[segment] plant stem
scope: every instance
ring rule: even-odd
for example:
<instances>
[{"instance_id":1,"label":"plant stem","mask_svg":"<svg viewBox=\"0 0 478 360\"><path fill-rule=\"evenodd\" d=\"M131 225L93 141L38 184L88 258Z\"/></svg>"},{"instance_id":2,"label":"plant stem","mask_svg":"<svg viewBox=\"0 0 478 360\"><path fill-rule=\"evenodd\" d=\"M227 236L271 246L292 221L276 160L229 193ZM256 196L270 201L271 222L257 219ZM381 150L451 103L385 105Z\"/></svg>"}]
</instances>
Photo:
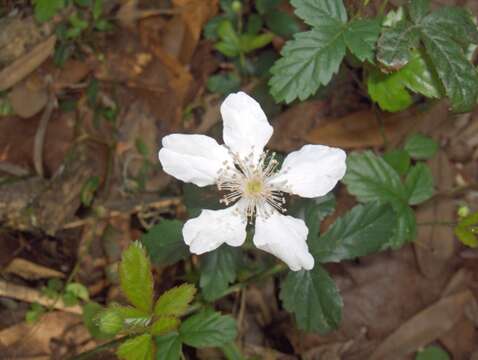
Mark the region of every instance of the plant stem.
<instances>
[{"instance_id":1,"label":"plant stem","mask_svg":"<svg viewBox=\"0 0 478 360\"><path fill-rule=\"evenodd\" d=\"M417 223L418 226L451 226L453 227L457 225L457 223L456 222L446 221L429 221L431 222L427 222Z\"/></svg>"}]
</instances>

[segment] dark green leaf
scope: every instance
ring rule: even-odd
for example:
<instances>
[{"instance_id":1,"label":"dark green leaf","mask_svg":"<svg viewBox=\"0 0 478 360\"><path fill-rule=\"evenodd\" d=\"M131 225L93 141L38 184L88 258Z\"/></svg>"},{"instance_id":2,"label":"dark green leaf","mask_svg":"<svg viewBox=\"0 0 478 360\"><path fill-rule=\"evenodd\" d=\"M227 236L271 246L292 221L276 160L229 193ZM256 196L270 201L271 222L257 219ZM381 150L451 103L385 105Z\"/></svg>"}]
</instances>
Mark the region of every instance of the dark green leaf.
<instances>
[{"instance_id":1,"label":"dark green leaf","mask_svg":"<svg viewBox=\"0 0 478 360\"><path fill-rule=\"evenodd\" d=\"M396 226L394 230L394 235L390 241L392 249L397 249L406 243L415 239L416 235L416 221L415 214L412 208L406 204L399 202L397 202L392 204L396 213L396 217L397 221Z\"/></svg>"},{"instance_id":2,"label":"dark green leaf","mask_svg":"<svg viewBox=\"0 0 478 360\"><path fill-rule=\"evenodd\" d=\"M321 333L325 333L337 328L341 320L341 315L343 304L342 300L333 280L326 271L317 262L313 270L307 271L289 272L285 280L282 284L280 296L284 306L288 311L294 313L299 328L308 331L317 331Z\"/></svg>"},{"instance_id":3,"label":"dark green leaf","mask_svg":"<svg viewBox=\"0 0 478 360\"><path fill-rule=\"evenodd\" d=\"M268 28L274 33L278 35L286 38L290 38L294 34L301 30L295 18L285 12L278 10L274 10L269 12L265 16L265 21Z\"/></svg>"},{"instance_id":4,"label":"dark green leaf","mask_svg":"<svg viewBox=\"0 0 478 360\"><path fill-rule=\"evenodd\" d=\"M410 49L418 44L420 34L416 26L406 20L402 20L395 24L393 27L387 28L382 32L377 44L377 60L387 68L394 70L398 70L407 64L411 56Z\"/></svg>"},{"instance_id":5,"label":"dark green leaf","mask_svg":"<svg viewBox=\"0 0 478 360\"><path fill-rule=\"evenodd\" d=\"M182 233L182 222L175 220L171 220L163 219L160 223L151 228L148 232L142 235L140 239L148 251L153 262L159 265L169 265L174 263L187 257L189 253L188 249L183 240Z\"/></svg>"},{"instance_id":6,"label":"dark green leaf","mask_svg":"<svg viewBox=\"0 0 478 360\"><path fill-rule=\"evenodd\" d=\"M379 36L381 28L379 19L361 19L352 21L347 25L347 30L344 34L344 39L347 46L354 55L362 62L366 60L373 64L374 60L374 55L375 45Z\"/></svg>"},{"instance_id":7,"label":"dark green leaf","mask_svg":"<svg viewBox=\"0 0 478 360\"><path fill-rule=\"evenodd\" d=\"M347 22L347 13L342 0L291 0L291 4L296 8L295 13L308 24L315 27L339 27Z\"/></svg>"},{"instance_id":8,"label":"dark green leaf","mask_svg":"<svg viewBox=\"0 0 478 360\"><path fill-rule=\"evenodd\" d=\"M217 33L219 37L222 41L215 45L216 49L222 53L227 56L232 57L239 55L241 48L240 39L233 26L230 20L224 20L219 23L217 29Z\"/></svg>"},{"instance_id":9,"label":"dark green leaf","mask_svg":"<svg viewBox=\"0 0 478 360\"><path fill-rule=\"evenodd\" d=\"M181 324L179 332L182 341L186 344L197 348L210 347L219 347L229 342L234 340L237 334L236 321L230 316L221 315L220 313L206 310L189 317Z\"/></svg>"},{"instance_id":10,"label":"dark green leaf","mask_svg":"<svg viewBox=\"0 0 478 360\"><path fill-rule=\"evenodd\" d=\"M65 6L64 0L35 0L34 3L35 6L34 9L35 18L41 22L45 22L49 20L61 9Z\"/></svg>"},{"instance_id":11,"label":"dark green leaf","mask_svg":"<svg viewBox=\"0 0 478 360\"><path fill-rule=\"evenodd\" d=\"M314 94L320 86L328 83L331 79L333 74L337 72L345 54L345 43L342 35L345 28L341 25L336 26L321 26L307 32L297 33L292 40L288 41L281 51L282 58L277 61L271 69L272 77L269 83L271 87L271 93L277 101L284 101L289 103L297 98L303 100Z\"/></svg>"},{"instance_id":12,"label":"dark green leaf","mask_svg":"<svg viewBox=\"0 0 478 360\"><path fill-rule=\"evenodd\" d=\"M421 203L429 199L433 195L434 191L434 179L429 167L423 163L419 163L412 167L407 175L405 183L407 190L409 198L408 203L411 205L416 205Z\"/></svg>"},{"instance_id":13,"label":"dark green leaf","mask_svg":"<svg viewBox=\"0 0 478 360\"><path fill-rule=\"evenodd\" d=\"M230 342L221 347L221 349L224 355L227 360L246 360L246 359L241 353L237 346L234 342Z\"/></svg>"},{"instance_id":14,"label":"dark green leaf","mask_svg":"<svg viewBox=\"0 0 478 360\"><path fill-rule=\"evenodd\" d=\"M155 315L160 316L179 316L183 315L186 311L188 306L193 299L196 292L196 288L191 284L183 284L167 291L160 296L155 305L154 311Z\"/></svg>"},{"instance_id":15,"label":"dark green leaf","mask_svg":"<svg viewBox=\"0 0 478 360\"><path fill-rule=\"evenodd\" d=\"M138 243L133 243L123 252L121 262L119 267L120 283L121 289L132 305L143 311L148 312L152 310L153 292L153 281L150 262L143 247Z\"/></svg>"},{"instance_id":16,"label":"dark green leaf","mask_svg":"<svg viewBox=\"0 0 478 360\"><path fill-rule=\"evenodd\" d=\"M246 31L248 34L255 35L259 33L263 26L263 22L261 17L259 15L255 14L251 14L248 18L246 27Z\"/></svg>"},{"instance_id":17,"label":"dark green leaf","mask_svg":"<svg viewBox=\"0 0 478 360\"><path fill-rule=\"evenodd\" d=\"M257 11L261 14L265 14L274 9L284 0L255 0L255 4Z\"/></svg>"},{"instance_id":18,"label":"dark green leaf","mask_svg":"<svg viewBox=\"0 0 478 360\"><path fill-rule=\"evenodd\" d=\"M438 150L439 146L437 142L431 138L421 134L417 133L407 138L405 143L404 148L409 154L413 158L417 160L424 160L431 159L435 155Z\"/></svg>"},{"instance_id":19,"label":"dark green leaf","mask_svg":"<svg viewBox=\"0 0 478 360\"><path fill-rule=\"evenodd\" d=\"M209 301L212 301L220 297L227 288L229 284L235 281L237 268L239 260L240 250L224 244L216 250L206 254L201 257L201 265L200 286L205 299Z\"/></svg>"},{"instance_id":20,"label":"dark green leaf","mask_svg":"<svg viewBox=\"0 0 478 360\"><path fill-rule=\"evenodd\" d=\"M412 0L410 3L408 8L410 17L412 21L416 23L419 22L428 14L430 6L430 0Z\"/></svg>"},{"instance_id":21,"label":"dark green leaf","mask_svg":"<svg viewBox=\"0 0 478 360\"><path fill-rule=\"evenodd\" d=\"M442 349L436 346L429 346L418 352L415 358L415 360L449 360L450 356Z\"/></svg>"},{"instance_id":22,"label":"dark green leaf","mask_svg":"<svg viewBox=\"0 0 478 360\"><path fill-rule=\"evenodd\" d=\"M152 343L152 339L150 334L147 333L127 340L120 345L116 353L120 359L129 360L148 360L152 359L152 354L153 350Z\"/></svg>"},{"instance_id":23,"label":"dark green leaf","mask_svg":"<svg viewBox=\"0 0 478 360\"><path fill-rule=\"evenodd\" d=\"M383 159L400 175L405 175L410 167L411 161L409 153L404 150L398 149L387 152L383 155Z\"/></svg>"},{"instance_id":24,"label":"dark green leaf","mask_svg":"<svg viewBox=\"0 0 478 360\"><path fill-rule=\"evenodd\" d=\"M206 23L203 30L204 37L209 40L217 40L218 38L217 29L220 23L224 21L226 18L226 16L215 16Z\"/></svg>"},{"instance_id":25,"label":"dark green leaf","mask_svg":"<svg viewBox=\"0 0 478 360\"><path fill-rule=\"evenodd\" d=\"M209 186L201 188L195 185L191 184L183 184L183 188L184 202L190 216L194 217L199 215L202 209L206 209L217 210L223 208L223 207L219 201L220 197L220 193L218 192L216 187Z\"/></svg>"},{"instance_id":26,"label":"dark green leaf","mask_svg":"<svg viewBox=\"0 0 478 360\"><path fill-rule=\"evenodd\" d=\"M347 171L343 181L347 186L348 191L357 197L359 201L363 202L376 201L388 201L407 200L407 195L405 189L401 182L398 174L386 161L369 151L361 153L354 153L348 156L347 161Z\"/></svg>"},{"instance_id":27,"label":"dark green leaf","mask_svg":"<svg viewBox=\"0 0 478 360\"><path fill-rule=\"evenodd\" d=\"M240 78L236 74L232 73L228 73L224 74L220 74L214 75L208 78L207 83L207 88L210 92L219 93L225 95L230 93L235 92L240 88L241 82Z\"/></svg>"},{"instance_id":28,"label":"dark green leaf","mask_svg":"<svg viewBox=\"0 0 478 360\"><path fill-rule=\"evenodd\" d=\"M356 258L380 251L390 247L390 239L393 235L394 227L396 223L396 216L394 211L390 205L372 202L365 205L357 205L343 217L337 219L335 223L317 240L309 244L312 253L315 259L322 263L327 262L338 262L344 260Z\"/></svg>"},{"instance_id":29,"label":"dark green leaf","mask_svg":"<svg viewBox=\"0 0 478 360\"><path fill-rule=\"evenodd\" d=\"M172 333L160 336L155 337L156 344L157 348L156 353L156 360L179 360L181 352L182 345L179 336L178 332L172 332Z\"/></svg>"}]
</instances>

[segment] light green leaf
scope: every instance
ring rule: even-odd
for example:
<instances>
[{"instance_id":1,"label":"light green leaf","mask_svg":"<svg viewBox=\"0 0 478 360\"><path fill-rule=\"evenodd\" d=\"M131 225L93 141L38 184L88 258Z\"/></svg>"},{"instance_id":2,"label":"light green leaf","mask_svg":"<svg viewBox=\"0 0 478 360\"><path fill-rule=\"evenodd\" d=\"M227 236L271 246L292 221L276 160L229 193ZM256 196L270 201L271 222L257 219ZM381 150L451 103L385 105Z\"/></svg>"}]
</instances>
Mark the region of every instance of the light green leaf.
<instances>
[{"instance_id":1,"label":"light green leaf","mask_svg":"<svg viewBox=\"0 0 478 360\"><path fill-rule=\"evenodd\" d=\"M152 351L153 353L152 340L151 335L147 333L127 340L120 345L116 353L120 359L129 360L148 360L152 359Z\"/></svg>"},{"instance_id":2,"label":"light green leaf","mask_svg":"<svg viewBox=\"0 0 478 360\"><path fill-rule=\"evenodd\" d=\"M116 335L109 333L105 333L101 331L97 320L97 316L105 309L102 306L95 302L91 302L84 305L82 309L83 310L82 319L83 317L83 322L88 330L91 336L96 339L101 340L105 340L113 338Z\"/></svg>"},{"instance_id":3,"label":"light green leaf","mask_svg":"<svg viewBox=\"0 0 478 360\"><path fill-rule=\"evenodd\" d=\"M411 205L416 205L421 203L427 200L433 196L434 190L434 179L429 167L423 163L419 163L412 167L407 175L405 183L409 197L408 202Z\"/></svg>"},{"instance_id":4,"label":"light green leaf","mask_svg":"<svg viewBox=\"0 0 478 360\"><path fill-rule=\"evenodd\" d=\"M462 218L454 230L455 234L461 242L465 245L473 248L478 247L478 211Z\"/></svg>"},{"instance_id":5,"label":"light green leaf","mask_svg":"<svg viewBox=\"0 0 478 360\"><path fill-rule=\"evenodd\" d=\"M77 298L85 301L89 301L89 294L88 290L83 284L79 283L70 283L66 285L65 290L67 292L71 293Z\"/></svg>"},{"instance_id":6,"label":"light green leaf","mask_svg":"<svg viewBox=\"0 0 478 360\"><path fill-rule=\"evenodd\" d=\"M352 21L347 25L347 30L344 34L344 39L347 46L354 55L362 62L366 60L373 64L374 60L374 55L375 45L380 34L381 27L379 19L361 19Z\"/></svg>"},{"instance_id":7,"label":"light green leaf","mask_svg":"<svg viewBox=\"0 0 478 360\"><path fill-rule=\"evenodd\" d=\"M237 334L236 321L230 316L221 315L220 313L206 310L189 317L181 325L179 331L181 340L186 344L197 348L210 347L219 347L234 340Z\"/></svg>"},{"instance_id":8,"label":"light green leaf","mask_svg":"<svg viewBox=\"0 0 478 360\"><path fill-rule=\"evenodd\" d=\"M240 250L236 248L224 244L216 250L206 254L201 257L201 263L200 286L205 299L209 301L212 301L220 297L228 287L230 283L234 282L236 278L236 273L239 260Z\"/></svg>"},{"instance_id":9,"label":"light green leaf","mask_svg":"<svg viewBox=\"0 0 478 360\"><path fill-rule=\"evenodd\" d=\"M271 87L271 93L277 101L284 101L289 103L298 98L302 101L315 93L321 85L327 84L338 70L345 54L345 43L343 38L344 26L323 26L315 28L311 31L299 33L295 35L293 40L288 41L281 51L282 58L277 61L271 69L272 77L269 83Z\"/></svg>"},{"instance_id":10,"label":"light green leaf","mask_svg":"<svg viewBox=\"0 0 478 360\"><path fill-rule=\"evenodd\" d=\"M194 285L186 283L168 290L160 296L155 305L154 310L155 315L160 316L164 316L168 315L173 316L179 316L183 315L186 311L188 306L193 299L196 292L196 289Z\"/></svg>"},{"instance_id":11,"label":"light green leaf","mask_svg":"<svg viewBox=\"0 0 478 360\"><path fill-rule=\"evenodd\" d=\"M378 252L390 247L390 238L392 237L396 223L396 214L390 205L373 202L364 205L358 205L342 217L337 219L335 223L320 237L316 241L309 243L310 248L314 258L321 263L330 262L338 262L344 260L351 259L367 255L371 253Z\"/></svg>"},{"instance_id":12,"label":"light green leaf","mask_svg":"<svg viewBox=\"0 0 478 360\"><path fill-rule=\"evenodd\" d=\"M168 265L173 264L185 258L189 255L188 249L183 240L182 233L182 222L175 220L171 220L163 219L160 223L154 226L146 233L141 236L140 240L145 246L153 262L158 265Z\"/></svg>"},{"instance_id":13,"label":"light green leaf","mask_svg":"<svg viewBox=\"0 0 478 360\"><path fill-rule=\"evenodd\" d=\"M170 316L162 316L154 322L151 327L151 334L155 336L160 335L162 335L177 329L180 323L180 321L178 318Z\"/></svg>"},{"instance_id":14,"label":"light green leaf","mask_svg":"<svg viewBox=\"0 0 478 360\"><path fill-rule=\"evenodd\" d=\"M397 73L387 74L383 73L379 70L374 68L368 75L367 82L367 87L370 97L376 102L377 102L381 109L392 112L395 112L403 110L409 107L414 102L410 94L406 89L403 81Z\"/></svg>"},{"instance_id":15,"label":"light green leaf","mask_svg":"<svg viewBox=\"0 0 478 360\"><path fill-rule=\"evenodd\" d=\"M133 243L123 252L121 262L119 267L120 285L123 292L132 305L143 311L148 312L152 310L153 290L153 281L150 262L143 247L138 243Z\"/></svg>"},{"instance_id":16,"label":"light green leaf","mask_svg":"<svg viewBox=\"0 0 478 360\"><path fill-rule=\"evenodd\" d=\"M221 41L215 45L216 49L222 53L227 56L232 57L239 55L241 47L240 39L233 26L230 20L227 19L220 22L217 28L217 33Z\"/></svg>"},{"instance_id":17,"label":"light green leaf","mask_svg":"<svg viewBox=\"0 0 478 360\"><path fill-rule=\"evenodd\" d=\"M264 34L255 35L245 34L241 35L240 40L240 48L242 52L246 54L255 50L261 48L265 46L271 42L274 36L272 33L262 33Z\"/></svg>"},{"instance_id":18,"label":"light green leaf","mask_svg":"<svg viewBox=\"0 0 478 360\"><path fill-rule=\"evenodd\" d=\"M424 160L431 159L435 155L438 150L439 146L437 142L431 138L421 134L415 133L407 138L405 143L404 148L409 154L413 159L420 160Z\"/></svg>"},{"instance_id":19,"label":"light green leaf","mask_svg":"<svg viewBox=\"0 0 478 360\"><path fill-rule=\"evenodd\" d=\"M282 284L280 296L284 306L288 311L294 313L299 328L308 331L316 331L323 333L336 329L341 321L343 302L333 280L326 271L317 262L311 271L307 271L289 272L285 280Z\"/></svg>"},{"instance_id":20,"label":"light green leaf","mask_svg":"<svg viewBox=\"0 0 478 360\"><path fill-rule=\"evenodd\" d=\"M156 347L157 347L156 354L156 360L179 360L181 352L182 346L179 336L178 332L172 332L172 333L160 336L155 337Z\"/></svg>"},{"instance_id":21,"label":"light green leaf","mask_svg":"<svg viewBox=\"0 0 478 360\"><path fill-rule=\"evenodd\" d=\"M434 346L429 346L418 352L415 358L415 360L450 360L450 356L442 349L440 347Z\"/></svg>"},{"instance_id":22,"label":"light green leaf","mask_svg":"<svg viewBox=\"0 0 478 360\"><path fill-rule=\"evenodd\" d=\"M392 70L397 70L406 65L409 61L411 56L410 49L414 47L418 44L420 34L417 28L410 22L406 20L401 20L393 26L389 28L385 28L380 37L377 44L377 60L385 67Z\"/></svg>"},{"instance_id":23,"label":"light green leaf","mask_svg":"<svg viewBox=\"0 0 478 360\"><path fill-rule=\"evenodd\" d=\"M35 18L40 22L45 22L49 20L61 9L65 6L64 0L34 0L34 10Z\"/></svg>"},{"instance_id":24,"label":"light green leaf","mask_svg":"<svg viewBox=\"0 0 478 360\"><path fill-rule=\"evenodd\" d=\"M147 312L138 309L130 306L122 306L117 304L113 304L109 306L120 314L123 319L125 325L129 328L145 328L150 324L151 320L151 314Z\"/></svg>"},{"instance_id":25,"label":"light green leaf","mask_svg":"<svg viewBox=\"0 0 478 360\"><path fill-rule=\"evenodd\" d=\"M355 195L359 201L363 202L376 201L389 201L393 202L399 200L406 201L407 195L404 187L401 182L398 174L386 161L369 151L361 153L354 153L348 156L347 161L347 171L343 181L347 186L348 191L353 195Z\"/></svg>"},{"instance_id":26,"label":"light green leaf","mask_svg":"<svg viewBox=\"0 0 478 360\"><path fill-rule=\"evenodd\" d=\"M113 308L108 308L98 314L97 319L98 326L100 331L106 334L116 335L119 331L123 330L124 322L122 315L117 311Z\"/></svg>"},{"instance_id":27,"label":"light green leaf","mask_svg":"<svg viewBox=\"0 0 478 360\"><path fill-rule=\"evenodd\" d=\"M407 172L411 164L410 154L406 151L401 149L396 149L385 153L382 158L400 175L405 175Z\"/></svg>"},{"instance_id":28,"label":"light green leaf","mask_svg":"<svg viewBox=\"0 0 478 360\"><path fill-rule=\"evenodd\" d=\"M291 0L291 4L296 8L295 13L309 25L319 27L335 27L340 26L347 22L347 13L342 0Z\"/></svg>"}]
</instances>

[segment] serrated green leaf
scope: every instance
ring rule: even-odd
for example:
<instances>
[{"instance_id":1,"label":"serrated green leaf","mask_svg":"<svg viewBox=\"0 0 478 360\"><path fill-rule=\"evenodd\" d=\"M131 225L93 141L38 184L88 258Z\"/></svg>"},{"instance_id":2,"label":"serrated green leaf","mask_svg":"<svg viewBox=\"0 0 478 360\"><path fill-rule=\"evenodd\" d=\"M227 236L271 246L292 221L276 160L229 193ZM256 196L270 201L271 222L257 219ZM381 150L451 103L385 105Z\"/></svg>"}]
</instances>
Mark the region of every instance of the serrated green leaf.
<instances>
[{"instance_id":1,"label":"serrated green leaf","mask_svg":"<svg viewBox=\"0 0 478 360\"><path fill-rule=\"evenodd\" d=\"M415 360L449 360L450 356L442 349L436 346L429 346L418 352L415 358Z\"/></svg>"},{"instance_id":2,"label":"serrated green leaf","mask_svg":"<svg viewBox=\"0 0 478 360\"><path fill-rule=\"evenodd\" d=\"M315 241L308 244L315 259L322 263L329 262L338 262L344 260L356 258L380 251L390 247L390 239L393 233L396 222L396 215L392 207L388 204L381 204L376 202L372 202L365 205L358 205L342 217L338 219L326 232Z\"/></svg>"},{"instance_id":3,"label":"serrated green leaf","mask_svg":"<svg viewBox=\"0 0 478 360\"><path fill-rule=\"evenodd\" d=\"M40 22L45 22L49 20L61 9L65 6L64 0L34 0L34 10L35 18Z\"/></svg>"},{"instance_id":4,"label":"serrated green leaf","mask_svg":"<svg viewBox=\"0 0 478 360\"><path fill-rule=\"evenodd\" d=\"M408 152L413 159L420 160L424 160L431 159L435 155L438 150L439 146L437 142L431 138L421 134L416 133L408 137L404 145L404 149Z\"/></svg>"},{"instance_id":5,"label":"serrated green leaf","mask_svg":"<svg viewBox=\"0 0 478 360\"><path fill-rule=\"evenodd\" d=\"M153 262L158 265L168 265L173 264L185 258L189 255L188 249L183 240L182 233L182 222L175 220L170 220L164 219L158 224L154 226L146 233L141 236L140 240L145 246Z\"/></svg>"},{"instance_id":6,"label":"serrated green leaf","mask_svg":"<svg viewBox=\"0 0 478 360\"><path fill-rule=\"evenodd\" d=\"M401 20L393 26L385 29L382 33L377 44L377 60L385 67L392 70L397 70L403 67L409 62L411 55L410 49L414 47L418 44L420 34L417 28L410 22L406 20Z\"/></svg>"},{"instance_id":7,"label":"serrated green leaf","mask_svg":"<svg viewBox=\"0 0 478 360\"><path fill-rule=\"evenodd\" d=\"M152 359L153 351L152 342L152 338L150 334L144 334L127 340L120 345L116 353L120 359L129 360L148 360Z\"/></svg>"},{"instance_id":8,"label":"serrated green leaf","mask_svg":"<svg viewBox=\"0 0 478 360\"><path fill-rule=\"evenodd\" d=\"M362 62L366 60L373 64L374 60L374 55L375 45L380 34L381 27L379 19L361 19L352 21L347 25L347 30L344 34L344 39L347 46L354 55Z\"/></svg>"},{"instance_id":9,"label":"serrated green leaf","mask_svg":"<svg viewBox=\"0 0 478 360\"><path fill-rule=\"evenodd\" d=\"M98 314L105 310L102 306L95 302L91 302L86 304L82 307L83 313L82 315L83 321L91 336L96 339L101 340L105 340L113 338L116 335L108 333L105 333L100 330L99 325L97 319Z\"/></svg>"},{"instance_id":10,"label":"serrated green leaf","mask_svg":"<svg viewBox=\"0 0 478 360\"><path fill-rule=\"evenodd\" d=\"M410 170L406 177L405 184L409 196L408 203L411 205L416 205L421 203L427 200L433 196L434 190L434 179L429 167L422 163L420 163L413 166Z\"/></svg>"},{"instance_id":11,"label":"serrated green leaf","mask_svg":"<svg viewBox=\"0 0 478 360\"><path fill-rule=\"evenodd\" d=\"M291 0L291 4L295 7L295 14L305 21L308 25L319 27L337 27L347 22L347 13L342 0Z\"/></svg>"},{"instance_id":12,"label":"serrated green leaf","mask_svg":"<svg viewBox=\"0 0 478 360\"><path fill-rule=\"evenodd\" d=\"M368 75L367 80L367 87L370 97L376 102L377 102L381 109L392 112L395 112L403 110L409 107L414 102L410 94L406 89L403 81L397 73L387 74L383 73L377 69L373 69Z\"/></svg>"},{"instance_id":13,"label":"serrated green leaf","mask_svg":"<svg viewBox=\"0 0 478 360\"><path fill-rule=\"evenodd\" d=\"M462 48L456 43L451 41L448 33L442 31L435 27L431 28L422 29L422 37L428 53L444 86L446 93L450 100L454 111L461 112L471 111L476 104L478 93L478 75L475 68L468 60Z\"/></svg>"},{"instance_id":14,"label":"serrated green leaf","mask_svg":"<svg viewBox=\"0 0 478 360\"><path fill-rule=\"evenodd\" d=\"M407 151L400 149L389 151L383 155L383 159L400 175L405 175L407 172L411 164L411 159L409 154Z\"/></svg>"},{"instance_id":15,"label":"serrated green leaf","mask_svg":"<svg viewBox=\"0 0 478 360\"><path fill-rule=\"evenodd\" d=\"M240 250L236 248L224 244L217 249L202 256L201 259L201 263L200 286L205 299L209 301L213 301L222 295L224 291L228 288L229 284L235 281L236 277L236 273L239 261Z\"/></svg>"},{"instance_id":16,"label":"serrated green leaf","mask_svg":"<svg viewBox=\"0 0 478 360\"><path fill-rule=\"evenodd\" d=\"M428 14L430 7L430 0L412 0L408 6L408 10L410 17L413 22L419 22Z\"/></svg>"},{"instance_id":17,"label":"serrated green leaf","mask_svg":"<svg viewBox=\"0 0 478 360\"><path fill-rule=\"evenodd\" d=\"M328 83L332 77L338 70L345 54L345 43L343 38L344 26L321 26L310 31L296 34L293 40L288 41L281 51L282 58L277 61L271 69L272 77L269 83L271 87L271 93L277 101L284 101L288 104L297 98L303 100L314 94L320 86Z\"/></svg>"},{"instance_id":18,"label":"serrated green leaf","mask_svg":"<svg viewBox=\"0 0 478 360\"><path fill-rule=\"evenodd\" d=\"M399 248L408 242L413 240L416 236L416 220L414 211L411 207L403 203L399 202L396 202L392 204L396 213L397 222L396 226L394 230L394 234L390 241L392 249L397 249Z\"/></svg>"},{"instance_id":19,"label":"serrated green leaf","mask_svg":"<svg viewBox=\"0 0 478 360\"><path fill-rule=\"evenodd\" d=\"M106 334L116 335L119 331L123 330L124 322L122 315L112 307L113 308L108 308L101 312L97 316L97 320L98 326L100 331Z\"/></svg>"},{"instance_id":20,"label":"serrated green leaf","mask_svg":"<svg viewBox=\"0 0 478 360\"><path fill-rule=\"evenodd\" d=\"M155 337L156 347L157 347L156 352L156 360L179 360L181 352L182 346L179 336L178 332L172 332L172 333L160 336Z\"/></svg>"},{"instance_id":21,"label":"serrated green leaf","mask_svg":"<svg viewBox=\"0 0 478 360\"><path fill-rule=\"evenodd\" d=\"M462 218L454 230L455 234L461 242L465 245L473 248L478 247L478 211Z\"/></svg>"},{"instance_id":22,"label":"serrated green leaf","mask_svg":"<svg viewBox=\"0 0 478 360\"><path fill-rule=\"evenodd\" d=\"M363 202L376 201L389 201L393 202L399 200L406 201L407 195L404 187L401 182L398 174L386 161L369 151L361 153L354 153L348 156L347 161L347 171L343 181L347 186L348 191L353 195L355 195L359 201Z\"/></svg>"},{"instance_id":23,"label":"serrated green leaf","mask_svg":"<svg viewBox=\"0 0 478 360\"><path fill-rule=\"evenodd\" d=\"M155 305L154 310L155 315L160 316L180 316L184 314L188 306L193 299L196 292L195 286L191 284L183 284L167 291L160 296Z\"/></svg>"},{"instance_id":24,"label":"serrated green leaf","mask_svg":"<svg viewBox=\"0 0 478 360\"><path fill-rule=\"evenodd\" d=\"M119 267L120 285L123 292L132 305L143 311L148 312L152 310L153 290L153 280L151 270L151 265L144 249L138 243L134 243L127 248L123 253L121 262Z\"/></svg>"},{"instance_id":25,"label":"serrated green leaf","mask_svg":"<svg viewBox=\"0 0 478 360\"><path fill-rule=\"evenodd\" d=\"M177 318L172 316L162 316L154 322L151 327L151 334L155 336L162 335L177 329L181 321Z\"/></svg>"},{"instance_id":26,"label":"serrated green leaf","mask_svg":"<svg viewBox=\"0 0 478 360\"><path fill-rule=\"evenodd\" d=\"M141 310L130 306L122 306L117 304L113 304L109 306L122 316L125 325L129 328L144 328L148 326L151 321L151 314L147 312Z\"/></svg>"},{"instance_id":27,"label":"serrated green leaf","mask_svg":"<svg viewBox=\"0 0 478 360\"><path fill-rule=\"evenodd\" d=\"M294 34L300 31L300 28L295 18L287 13L283 11L277 10L273 10L265 14L265 22L268 28L274 33L278 35L286 38L290 38Z\"/></svg>"},{"instance_id":28,"label":"serrated green leaf","mask_svg":"<svg viewBox=\"0 0 478 360\"><path fill-rule=\"evenodd\" d=\"M236 321L230 316L221 315L220 313L206 310L189 317L181 325L179 330L181 341L188 345L198 348L209 347L219 347L224 345L229 342L234 340L237 334Z\"/></svg>"},{"instance_id":29,"label":"serrated green leaf","mask_svg":"<svg viewBox=\"0 0 478 360\"><path fill-rule=\"evenodd\" d=\"M302 270L297 272L289 272L281 287L280 296L284 306L288 311L294 313L299 328L308 331L317 331L321 333L325 333L337 328L341 320L343 303L340 295L333 280L326 271L317 262L311 271Z\"/></svg>"}]
</instances>

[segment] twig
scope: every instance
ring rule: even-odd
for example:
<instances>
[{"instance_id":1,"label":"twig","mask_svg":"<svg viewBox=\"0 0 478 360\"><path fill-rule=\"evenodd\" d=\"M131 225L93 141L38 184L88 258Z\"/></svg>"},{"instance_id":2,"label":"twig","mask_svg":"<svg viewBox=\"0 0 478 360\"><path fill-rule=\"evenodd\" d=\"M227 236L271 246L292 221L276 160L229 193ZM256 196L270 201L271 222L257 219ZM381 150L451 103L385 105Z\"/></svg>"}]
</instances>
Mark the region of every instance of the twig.
<instances>
[{"instance_id":1,"label":"twig","mask_svg":"<svg viewBox=\"0 0 478 360\"><path fill-rule=\"evenodd\" d=\"M33 289L23 286L10 283L0 279L0 296L12 298L22 301L30 303L38 303L43 306L48 307L52 306L55 309L71 313L78 314L82 314L82 310L80 306L76 306L68 307L61 301L56 301L48 298L44 296L37 290Z\"/></svg>"},{"instance_id":2,"label":"twig","mask_svg":"<svg viewBox=\"0 0 478 360\"><path fill-rule=\"evenodd\" d=\"M28 170L22 167L12 164L2 161L0 161L0 171L3 172L7 173L14 176L21 177L26 176L30 173L29 172Z\"/></svg>"},{"instance_id":3,"label":"twig","mask_svg":"<svg viewBox=\"0 0 478 360\"><path fill-rule=\"evenodd\" d=\"M56 102L53 94L50 94L46 107L42 115L34 140L34 150L33 157L35 170L40 177L44 177L43 164L43 152L46 130L54 107Z\"/></svg>"}]
</instances>

